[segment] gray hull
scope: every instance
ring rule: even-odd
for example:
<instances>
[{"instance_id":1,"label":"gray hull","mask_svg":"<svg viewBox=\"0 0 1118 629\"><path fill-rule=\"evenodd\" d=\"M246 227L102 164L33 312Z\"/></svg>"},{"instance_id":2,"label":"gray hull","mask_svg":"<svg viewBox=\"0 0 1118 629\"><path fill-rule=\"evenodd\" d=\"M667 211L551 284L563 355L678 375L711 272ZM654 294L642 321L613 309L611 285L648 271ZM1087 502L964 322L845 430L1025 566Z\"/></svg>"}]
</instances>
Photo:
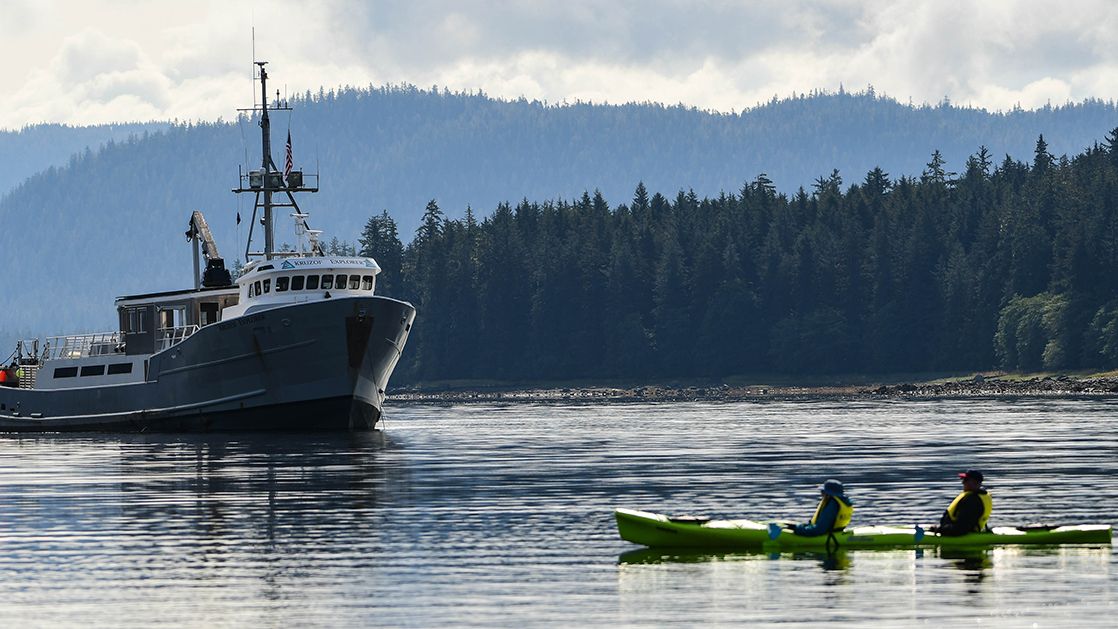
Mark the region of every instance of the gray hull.
<instances>
[{"instance_id":1,"label":"gray hull","mask_svg":"<svg viewBox=\"0 0 1118 629\"><path fill-rule=\"evenodd\" d=\"M206 326L182 342L149 357L142 383L48 390L0 388L0 431L68 432L73 431L178 432L372 429L380 417L385 388L405 343L416 310L409 304L381 296L338 298L277 307Z\"/></svg>"}]
</instances>

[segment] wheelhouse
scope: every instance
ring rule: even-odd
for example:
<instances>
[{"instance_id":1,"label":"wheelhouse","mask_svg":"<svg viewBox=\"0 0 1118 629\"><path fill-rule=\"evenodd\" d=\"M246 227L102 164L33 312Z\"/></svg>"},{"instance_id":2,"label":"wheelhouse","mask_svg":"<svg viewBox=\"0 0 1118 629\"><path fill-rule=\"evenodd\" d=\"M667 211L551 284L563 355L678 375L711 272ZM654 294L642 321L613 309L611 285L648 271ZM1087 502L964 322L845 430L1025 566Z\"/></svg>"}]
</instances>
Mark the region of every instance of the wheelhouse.
<instances>
[{"instance_id":1,"label":"wheelhouse","mask_svg":"<svg viewBox=\"0 0 1118 629\"><path fill-rule=\"evenodd\" d=\"M246 266L241 276L237 281L239 298L238 305L225 313L224 318L241 315L253 311L271 307L338 297L369 296L374 294L377 275L381 270L372 258L307 257L254 262Z\"/></svg>"}]
</instances>

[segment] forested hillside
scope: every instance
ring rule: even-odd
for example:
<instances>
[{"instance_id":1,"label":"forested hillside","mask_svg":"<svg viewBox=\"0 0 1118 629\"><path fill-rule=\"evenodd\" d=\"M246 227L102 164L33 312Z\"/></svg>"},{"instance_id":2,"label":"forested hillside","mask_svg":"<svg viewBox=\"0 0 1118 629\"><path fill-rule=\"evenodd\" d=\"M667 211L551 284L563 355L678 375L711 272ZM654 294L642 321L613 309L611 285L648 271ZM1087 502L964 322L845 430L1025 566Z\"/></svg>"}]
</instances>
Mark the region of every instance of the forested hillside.
<instances>
[{"instance_id":1,"label":"forested hillside","mask_svg":"<svg viewBox=\"0 0 1118 629\"><path fill-rule=\"evenodd\" d=\"M405 248L394 236L395 226L386 214L371 217L361 239L364 252L381 260L385 287L413 301L420 313L396 382L468 378L545 379L706 376L775 371L796 374L916 372L938 370L1118 368L1118 135L1116 128L1106 143L1071 158L1054 159L1042 136L1029 163L1007 157L997 163L984 147L968 159L959 175L948 173L938 152L919 176L894 178L877 168L848 185L836 171L793 195L780 194L764 175L731 193L701 198L691 191L667 198L639 184L630 201L613 207L599 194L583 194L580 199L502 204L490 217L449 220L432 201L416 236Z\"/></svg>"},{"instance_id":2,"label":"forested hillside","mask_svg":"<svg viewBox=\"0 0 1118 629\"><path fill-rule=\"evenodd\" d=\"M149 122L77 127L55 124L30 125L18 130L0 130L0 198L34 174L49 167L66 165L73 156L88 150L96 150L110 141L125 141L129 136L165 130L171 126L169 122Z\"/></svg>"},{"instance_id":3,"label":"forested hillside","mask_svg":"<svg viewBox=\"0 0 1118 629\"><path fill-rule=\"evenodd\" d=\"M385 211L396 221L402 241L410 243L432 198L451 220L462 219L468 206L478 215L490 213L502 202L565 203L598 189L605 200L627 199L638 181L674 200L681 189L709 198L736 191L765 172L775 193L789 194L836 170L850 181L879 166L895 181L903 175L919 176L933 151L940 150L946 178L966 168L965 159L980 145L986 146L992 159L1031 153L1037 136L1043 132L1052 155L1077 154L1105 135L1118 117L1114 103L1094 101L1038 110L995 113L943 104L913 107L868 92L800 95L730 114L657 104L599 105L496 100L480 95L402 87L328 90L294 98L294 113L277 112L273 119L275 158L281 164L286 131L290 126L296 167L322 172L322 192L303 200L313 227L352 244L369 216ZM247 224L236 225L237 214L247 221L252 207L228 191L236 185L237 165L259 163L259 135L255 121L241 119L230 122L178 124L162 131L113 142L32 176L0 200L0 248L6 257L0 292L12 306L1 313L0 334L24 329L41 334L113 327L112 298L117 295L180 288L191 284L191 249L182 236L191 211L203 210L226 259L242 258ZM289 225L281 218L277 241L293 241Z\"/></svg>"}]
</instances>

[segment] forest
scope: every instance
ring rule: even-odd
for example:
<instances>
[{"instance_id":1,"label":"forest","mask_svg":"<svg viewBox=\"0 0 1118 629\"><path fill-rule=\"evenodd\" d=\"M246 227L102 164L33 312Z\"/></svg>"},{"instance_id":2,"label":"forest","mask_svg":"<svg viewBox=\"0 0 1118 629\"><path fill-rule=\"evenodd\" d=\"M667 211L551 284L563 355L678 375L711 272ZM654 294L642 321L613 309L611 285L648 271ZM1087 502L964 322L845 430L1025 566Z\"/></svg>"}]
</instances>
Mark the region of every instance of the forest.
<instances>
[{"instance_id":1,"label":"forest","mask_svg":"<svg viewBox=\"0 0 1118 629\"><path fill-rule=\"evenodd\" d=\"M732 192L704 198L687 189L668 197L638 184L631 199L613 206L598 191L575 198L500 204L490 216L451 219L431 200L412 239L405 247L388 212L370 216L359 240L361 254L374 256L383 268L377 291L410 300L420 312L395 382L490 378L508 380L695 377L712 378L751 373L819 374L900 373L1002 369L1027 371L1118 368L1118 127L1104 141L1073 157L1054 158L1041 135L1031 161L997 160L981 146L958 173L947 171L937 150L919 176L892 177L878 167L850 185L835 171L792 194L779 193L765 174Z\"/></svg>"}]
</instances>

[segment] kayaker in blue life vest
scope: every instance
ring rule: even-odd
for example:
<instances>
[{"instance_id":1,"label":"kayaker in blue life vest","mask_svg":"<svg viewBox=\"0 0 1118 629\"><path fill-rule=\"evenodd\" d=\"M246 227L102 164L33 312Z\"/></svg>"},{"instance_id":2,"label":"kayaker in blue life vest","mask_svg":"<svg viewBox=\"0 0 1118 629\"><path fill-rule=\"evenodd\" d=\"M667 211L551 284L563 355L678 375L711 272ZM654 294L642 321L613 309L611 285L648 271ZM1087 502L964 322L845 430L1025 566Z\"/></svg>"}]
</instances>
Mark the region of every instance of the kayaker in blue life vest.
<instances>
[{"instance_id":1,"label":"kayaker in blue life vest","mask_svg":"<svg viewBox=\"0 0 1118 629\"><path fill-rule=\"evenodd\" d=\"M929 527L930 531L945 536L960 536L969 533L983 531L992 511L992 501L988 492L981 487L985 476L977 469L969 469L957 475L962 479L963 491L957 496L944 513L938 526Z\"/></svg>"},{"instance_id":2,"label":"kayaker in blue life vest","mask_svg":"<svg viewBox=\"0 0 1118 629\"><path fill-rule=\"evenodd\" d=\"M806 524L796 525L792 531L797 535L813 537L826 535L843 530L850 522L853 511L853 505L849 498L845 496L843 484L839 480L829 479L821 487L822 498L811 521Z\"/></svg>"}]
</instances>

